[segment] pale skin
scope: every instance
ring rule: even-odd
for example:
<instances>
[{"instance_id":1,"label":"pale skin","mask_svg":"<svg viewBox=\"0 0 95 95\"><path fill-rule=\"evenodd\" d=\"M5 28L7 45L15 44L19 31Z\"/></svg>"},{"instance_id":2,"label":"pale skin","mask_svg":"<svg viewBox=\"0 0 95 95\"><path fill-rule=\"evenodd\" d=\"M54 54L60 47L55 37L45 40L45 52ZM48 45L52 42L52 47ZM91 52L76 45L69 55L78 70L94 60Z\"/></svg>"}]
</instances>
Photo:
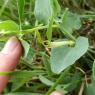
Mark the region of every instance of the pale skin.
<instances>
[{"instance_id":1,"label":"pale skin","mask_svg":"<svg viewBox=\"0 0 95 95\"><path fill-rule=\"evenodd\" d=\"M19 61L22 54L22 47L19 41L16 37L11 37L5 45L3 49L0 53L0 72L6 72L13 71L16 67ZM5 76L0 76L0 93L3 91L7 84L10 78L11 77ZM55 92L51 93L51 95L64 95L62 94L57 91L53 91Z\"/></svg>"}]
</instances>

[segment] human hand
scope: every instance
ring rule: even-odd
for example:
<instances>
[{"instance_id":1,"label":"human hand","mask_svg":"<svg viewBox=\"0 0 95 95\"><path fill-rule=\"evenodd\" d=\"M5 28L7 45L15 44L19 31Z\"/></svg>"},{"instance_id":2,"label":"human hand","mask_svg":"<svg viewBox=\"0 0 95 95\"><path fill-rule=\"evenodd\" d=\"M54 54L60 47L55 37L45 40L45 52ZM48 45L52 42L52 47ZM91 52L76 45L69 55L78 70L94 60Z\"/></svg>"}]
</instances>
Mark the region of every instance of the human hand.
<instances>
[{"instance_id":1,"label":"human hand","mask_svg":"<svg viewBox=\"0 0 95 95\"><path fill-rule=\"evenodd\" d=\"M9 39L4 48L0 53L0 72L9 72L14 70L20 59L22 52L22 47L19 41L16 37L13 37ZM8 76L0 76L0 93L3 91L6 86L8 82L9 78ZM57 91L54 92L50 95L62 95L62 94L57 92Z\"/></svg>"}]
</instances>

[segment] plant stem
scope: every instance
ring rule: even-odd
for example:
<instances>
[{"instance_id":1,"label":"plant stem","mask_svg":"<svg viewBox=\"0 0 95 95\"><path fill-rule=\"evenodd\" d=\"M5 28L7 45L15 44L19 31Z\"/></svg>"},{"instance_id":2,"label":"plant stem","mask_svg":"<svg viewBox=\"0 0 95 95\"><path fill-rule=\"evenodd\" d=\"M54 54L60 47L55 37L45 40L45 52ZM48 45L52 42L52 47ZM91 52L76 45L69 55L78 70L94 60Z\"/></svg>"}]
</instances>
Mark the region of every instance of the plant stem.
<instances>
[{"instance_id":1,"label":"plant stem","mask_svg":"<svg viewBox=\"0 0 95 95\"><path fill-rule=\"evenodd\" d=\"M65 17L69 9L67 7L64 11L63 15L61 19L63 20Z\"/></svg>"},{"instance_id":2,"label":"plant stem","mask_svg":"<svg viewBox=\"0 0 95 95\"><path fill-rule=\"evenodd\" d=\"M14 35L21 35L19 36L31 33L37 30L40 30L47 29L48 26L47 25L45 26L41 26L35 27L31 29L23 30L19 32L19 34L18 33L18 31L12 31L12 32ZM1 30L0 35L7 35L11 34L11 32L11 31L6 31L8 32L2 31ZM58 26L56 25L51 26L54 28L58 28Z\"/></svg>"},{"instance_id":3,"label":"plant stem","mask_svg":"<svg viewBox=\"0 0 95 95\"><path fill-rule=\"evenodd\" d=\"M41 26L35 27L31 29L23 30L24 32L25 30L25 35L27 33L31 33L36 30L40 30L45 29L49 26L45 25L47 26ZM58 28L58 26L56 25L51 26L54 28Z\"/></svg>"},{"instance_id":4,"label":"plant stem","mask_svg":"<svg viewBox=\"0 0 95 95\"><path fill-rule=\"evenodd\" d=\"M45 95L50 95L59 84L63 79L69 71L70 69L70 67L66 69L60 76L55 83L49 90Z\"/></svg>"}]
</instances>

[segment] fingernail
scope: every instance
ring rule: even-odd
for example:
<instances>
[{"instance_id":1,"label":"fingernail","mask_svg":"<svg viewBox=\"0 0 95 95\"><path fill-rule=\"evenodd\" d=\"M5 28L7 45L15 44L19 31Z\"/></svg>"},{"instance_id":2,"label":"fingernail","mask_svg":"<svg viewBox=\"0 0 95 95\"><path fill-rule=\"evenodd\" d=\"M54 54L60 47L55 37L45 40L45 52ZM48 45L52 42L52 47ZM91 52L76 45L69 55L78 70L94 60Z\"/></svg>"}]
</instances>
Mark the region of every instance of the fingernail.
<instances>
[{"instance_id":1,"label":"fingernail","mask_svg":"<svg viewBox=\"0 0 95 95\"><path fill-rule=\"evenodd\" d=\"M19 41L18 40L14 35L13 37L11 37L5 45L2 51L1 52L5 54L9 54L9 53L13 52L18 45Z\"/></svg>"}]
</instances>

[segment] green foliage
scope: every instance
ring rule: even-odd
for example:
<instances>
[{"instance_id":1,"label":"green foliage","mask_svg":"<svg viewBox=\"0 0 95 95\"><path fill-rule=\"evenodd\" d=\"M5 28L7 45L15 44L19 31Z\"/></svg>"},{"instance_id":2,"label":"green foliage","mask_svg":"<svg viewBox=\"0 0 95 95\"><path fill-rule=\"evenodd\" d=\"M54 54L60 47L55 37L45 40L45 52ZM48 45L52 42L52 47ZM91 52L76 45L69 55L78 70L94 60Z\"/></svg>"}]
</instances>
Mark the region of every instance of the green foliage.
<instances>
[{"instance_id":1,"label":"green foliage","mask_svg":"<svg viewBox=\"0 0 95 95\"><path fill-rule=\"evenodd\" d=\"M35 11L34 12L37 20L45 24L47 24L49 20L49 17L50 19L52 12L51 14L52 11L50 3L50 0L36 0L35 5Z\"/></svg>"},{"instance_id":2,"label":"green foliage","mask_svg":"<svg viewBox=\"0 0 95 95\"><path fill-rule=\"evenodd\" d=\"M79 37L76 41L76 45L73 47L63 46L55 48L52 49L51 54L51 67L53 72L58 74L68 67L69 66L75 63L76 59L77 60L87 52L89 44L88 43L88 39L83 37Z\"/></svg>"},{"instance_id":3,"label":"green foliage","mask_svg":"<svg viewBox=\"0 0 95 95\"><path fill-rule=\"evenodd\" d=\"M95 9L94 5L93 0L90 0L89 2L82 0L0 0L0 49L1 49L6 41L12 36L17 36L20 41L22 45L23 49L23 55L16 69L16 71L10 72L0 72L0 75L4 75L8 76L10 75L12 77L3 93L5 95L50 95L51 91L57 90L65 94L66 95L86 95L94 95L95 93L94 89L95 87L95 61L93 64L95 53L95 32L94 34L95 28Z\"/></svg>"},{"instance_id":4,"label":"green foliage","mask_svg":"<svg viewBox=\"0 0 95 95\"><path fill-rule=\"evenodd\" d=\"M63 29L63 33L65 31L71 33L71 34L75 31L73 30L77 30L80 29L81 25L81 23L80 16L76 14L70 13L72 12L67 11L67 12L63 14L62 20L62 24L61 25ZM68 26L69 26L69 27L68 28Z\"/></svg>"},{"instance_id":5,"label":"green foliage","mask_svg":"<svg viewBox=\"0 0 95 95\"><path fill-rule=\"evenodd\" d=\"M29 45L25 40L21 39L19 40L21 41L24 51L24 57L27 57L28 51L29 53L30 46Z\"/></svg>"},{"instance_id":6,"label":"green foliage","mask_svg":"<svg viewBox=\"0 0 95 95\"><path fill-rule=\"evenodd\" d=\"M13 21L9 20L5 21L0 22L0 30L3 31L1 30L8 31L12 31L10 32L14 31L18 31L19 30L19 26Z\"/></svg>"}]
</instances>

